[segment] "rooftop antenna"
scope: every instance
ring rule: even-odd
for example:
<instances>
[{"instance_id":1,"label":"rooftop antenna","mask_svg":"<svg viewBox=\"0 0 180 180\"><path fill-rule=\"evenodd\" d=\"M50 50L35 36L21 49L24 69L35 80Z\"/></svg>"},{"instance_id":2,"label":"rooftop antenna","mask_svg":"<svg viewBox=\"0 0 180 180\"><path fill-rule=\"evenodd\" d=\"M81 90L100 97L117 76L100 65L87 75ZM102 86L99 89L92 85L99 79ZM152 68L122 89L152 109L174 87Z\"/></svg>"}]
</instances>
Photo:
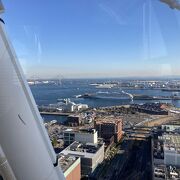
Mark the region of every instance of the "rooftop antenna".
<instances>
[{"instance_id":1,"label":"rooftop antenna","mask_svg":"<svg viewBox=\"0 0 180 180\"><path fill-rule=\"evenodd\" d=\"M10 42L7 37L4 27L4 22L0 17L0 180L1 176L4 180L37 180L43 180L47 179L54 180L65 180L62 170L58 164L58 159L55 153L43 123L43 121L38 110L34 99L23 72L20 65L18 61L14 50ZM4 12L4 6L0 0L0 14Z\"/></svg>"}]
</instances>

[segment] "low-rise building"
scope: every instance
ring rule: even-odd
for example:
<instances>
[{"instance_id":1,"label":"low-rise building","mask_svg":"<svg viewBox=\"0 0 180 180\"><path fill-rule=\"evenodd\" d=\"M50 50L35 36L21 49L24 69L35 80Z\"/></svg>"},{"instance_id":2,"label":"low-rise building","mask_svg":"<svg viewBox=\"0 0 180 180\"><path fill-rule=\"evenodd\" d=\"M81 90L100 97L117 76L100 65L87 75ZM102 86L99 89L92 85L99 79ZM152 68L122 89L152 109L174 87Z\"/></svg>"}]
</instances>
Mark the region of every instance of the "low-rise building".
<instances>
[{"instance_id":1,"label":"low-rise building","mask_svg":"<svg viewBox=\"0 0 180 180\"><path fill-rule=\"evenodd\" d=\"M86 104L76 104L75 106L75 110L78 111L79 111L83 110L88 109L88 105Z\"/></svg>"},{"instance_id":2,"label":"low-rise building","mask_svg":"<svg viewBox=\"0 0 180 180\"><path fill-rule=\"evenodd\" d=\"M175 132L180 133L180 121L172 121L166 124L163 124L161 127L163 131L170 132Z\"/></svg>"},{"instance_id":3,"label":"low-rise building","mask_svg":"<svg viewBox=\"0 0 180 180\"><path fill-rule=\"evenodd\" d=\"M104 139L105 142L110 140L110 138L111 140L113 135L114 137L114 141L117 143L122 137L122 119L114 117L107 117L105 118L100 118L95 120L94 126L95 128L98 132L98 136Z\"/></svg>"},{"instance_id":4,"label":"low-rise building","mask_svg":"<svg viewBox=\"0 0 180 180\"><path fill-rule=\"evenodd\" d=\"M172 127L167 129L163 128L159 131L155 131L152 137L152 159L153 179L156 180L169 180L180 179L180 136ZM162 127L164 127L169 125L171 124L167 124Z\"/></svg>"},{"instance_id":5,"label":"low-rise building","mask_svg":"<svg viewBox=\"0 0 180 180\"><path fill-rule=\"evenodd\" d=\"M180 136L178 135L163 135L164 141L164 164L167 165L171 165L180 166Z\"/></svg>"},{"instance_id":6,"label":"low-rise building","mask_svg":"<svg viewBox=\"0 0 180 180\"><path fill-rule=\"evenodd\" d=\"M84 121L82 116L80 115L69 115L67 118L66 124L70 126L79 126L84 124Z\"/></svg>"},{"instance_id":7,"label":"low-rise building","mask_svg":"<svg viewBox=\"0 0 180 180\"><path fill-rule=\"evenodd\" d=\"M84 129L77 131L73 131L72 129L68 129L64 131L63 135L64 143L65 145L69 145L73 143L75 141L77 141L83 143L88 143L97 144L98 140L97 135L97 131L94 129Z\"/></svg>"},{"instance_id":8,"label":"low-rise building","mask_svg":"<svg viewBox=\"0 0 180 180\"><path fill-rule=\"evenodd\" d=\"M58 155L58 161L59 165L61 168L63 172L66 179L67 180L80 180L81 178L81 167L80 158L78 157L73 156L65 155L61 153L61 154Z\"/></svg>"},{"instance_id":9,"label":"low-rise building","mask_svg":"<svg viewBox=\"0 0 180 180\"><path fill-rule=\"evenodd\" d=\"M76 141L61 152L66 155L71 155L76 156L81 158L81 174L84 175L90 175L96 168L104 159L104 143L100 143L94 144L89 143L83 144Z\"/></svg>"}]
</instances>

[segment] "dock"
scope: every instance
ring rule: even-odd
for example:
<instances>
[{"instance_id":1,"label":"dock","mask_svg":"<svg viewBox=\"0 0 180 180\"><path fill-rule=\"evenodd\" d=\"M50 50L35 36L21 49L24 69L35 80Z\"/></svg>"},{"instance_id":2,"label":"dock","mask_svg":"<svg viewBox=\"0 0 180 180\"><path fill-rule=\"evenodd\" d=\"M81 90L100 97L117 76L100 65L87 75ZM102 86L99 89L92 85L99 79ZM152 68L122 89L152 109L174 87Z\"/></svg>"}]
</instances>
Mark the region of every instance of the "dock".
<instances>
[{"instance_id":1,"label":"dock","mask_svg":"<svg viewBox=\"0 0 180 180\"><path fill-rule=\"evenodd\" d=\"M68 116L72 114L73 113L69 113L55 112L40 112L41 115L48 115L61 116Z\"/></svg>"}]
</instances>

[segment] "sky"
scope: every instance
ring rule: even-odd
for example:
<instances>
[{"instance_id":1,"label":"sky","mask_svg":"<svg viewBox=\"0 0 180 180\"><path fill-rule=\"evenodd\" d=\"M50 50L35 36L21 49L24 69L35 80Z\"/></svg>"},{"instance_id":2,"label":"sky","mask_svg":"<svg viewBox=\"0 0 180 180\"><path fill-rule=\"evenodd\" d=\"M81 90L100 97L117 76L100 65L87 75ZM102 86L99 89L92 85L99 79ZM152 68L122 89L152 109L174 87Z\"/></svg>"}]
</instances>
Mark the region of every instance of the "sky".
<instances>
[{"instance_id":1,"label":"sky","mask_svg":"<svg viewBox=\"0 0 180 180\"><path fill-rule=\"evenodd\" d=\"M25 73L28 78L54 78L58 77L71 78L130 77L135 77L180 75L180 11L169 8L167 4L163 3L158 0L45 0L32 0L28 1L22 0L4 0L3 2L6 10L3 16L6 26L7 33L13 45Z\"/></svg>"}]
</instances>

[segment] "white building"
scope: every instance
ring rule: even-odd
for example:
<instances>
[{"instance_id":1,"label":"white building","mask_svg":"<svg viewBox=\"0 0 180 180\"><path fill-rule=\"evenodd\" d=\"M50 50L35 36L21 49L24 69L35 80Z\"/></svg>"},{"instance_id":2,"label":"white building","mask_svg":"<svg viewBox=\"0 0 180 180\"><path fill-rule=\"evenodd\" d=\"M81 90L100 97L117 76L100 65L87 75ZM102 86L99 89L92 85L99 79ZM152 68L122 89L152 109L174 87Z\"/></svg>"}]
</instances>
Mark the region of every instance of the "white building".
<instances>
[{"instance_id":1,"label":"white building","mask_svg":"<svg viewBox=\"0 0 180 180\"><path fill-rule=\"evenodd\" d=\"M81 171L82 175L88 175L92 173L96 168L104 159L104 143L90 144L89 143L83 144L75 141L74 143L73 143L61 152L62 154L67 155L71 155L82 158L81 159Z\"/></svg>"},{"instance_id":2,"label":"white building","mask_svg":"<svg viewBox=\"0 0 180 180\"><path fill-rule=\"evenodd\" d=\"M165 130L167 132L180 132L180 125L172 124L168 124L166 125L162 125L162 130Z\"/></svg>"},{"instance_id":3,"label":"white building","mask_svg":"<svg viewBox=\"0 0 180 180\"><path fill-rule=\"evenodd\" d=\"M95 129L83 130L77 131L73 131L72 129L69 129L65 130L63 134L64 140L65 145L68 145L74 142L75 141L77 141L83 143L88 143L97 144L98 142L98 138L97 131Z\"/></svg>"},{"instance_id":4,"label":"white building","mask_svg":"<svg viewBox=\"0 0 180 180\"><path fill-rule=\"evenodd\" d=\"M86 104L77 104L76 103L75 108L77 111L88 109L88 105Z\"/></svg>"},{"instance_id":5,"label":"white building","mask_svg":"<svg viewBox=\"0 0 180 180\"><path fill-rule=\"evenodd\" d=\"M77 111L84 110L88 108L88 105L86 104L77 104L73 102L68 98L66 99L58 99L59 102L56 104L50 104L49 106L54 108L59 109L62 111L67 112L72 112Z\"/></svg>"},{"instance_id":6,"label":"white building","mask_svg":"<svg viewBox=\"0 0 180 180\"><path fill-rule=\"evenodd\" d=\"M167 165L171 165L180 166L180 136L178 135L163 135L164 143L164 164Z\"/></svg>"}]
</instances>

